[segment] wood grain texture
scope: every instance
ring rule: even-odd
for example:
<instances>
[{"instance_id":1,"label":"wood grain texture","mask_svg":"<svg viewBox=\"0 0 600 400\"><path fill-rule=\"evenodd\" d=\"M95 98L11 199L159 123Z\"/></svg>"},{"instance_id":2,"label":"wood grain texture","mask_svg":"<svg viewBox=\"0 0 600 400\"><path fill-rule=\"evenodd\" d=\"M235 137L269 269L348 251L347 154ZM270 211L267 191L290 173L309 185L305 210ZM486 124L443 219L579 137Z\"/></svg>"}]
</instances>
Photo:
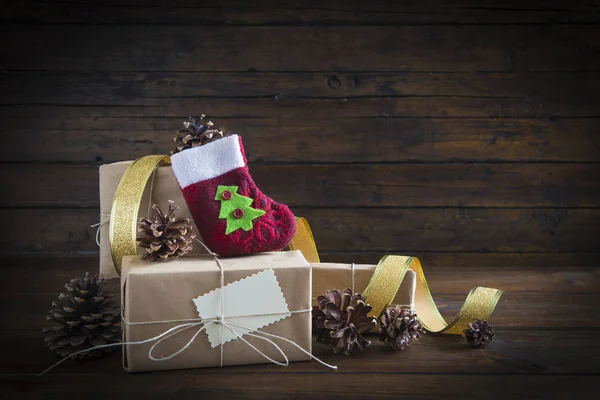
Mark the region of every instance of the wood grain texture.
<instances>
[{"instance_id":1,"label":"wood grain texture","mask_svg":"<svg viewBox=\"0 0 600 400\"><path fill-rule=\"evenodd\" d=\"M319 249L324 252L361 252L416 253L422 251L451 252L598 252L600 244L597 239L600 209L497 209L475 208L376 208L293 208L294 213L307 218L310 222ZM98 209L44 209L12 209L5 217L6 226L26 227L19 236L5 229L0 236L0 244L5 251L5 255L20 253L77 254L83 255L97 252L97 246L94 240L95 228L89 227L98 222Z\"/></svg>"},{"instance_id":2,"label":"wood grain texture","mask_svg":"<svg viewBox=\"0 0 600 400\"><path fill-rule=\"evenodd\" d=\"M133 375L121 371L111 374L70 374L63 377L49 376L42 379L27 377L8 377L3 379L7 394L25 399L53 398L57 396L65 396L65 386L69 381L68 376L75 377L82 387L90 387L97 383L99 378L110 377L110 385L103 385L91 398L103 398L119 396L130 397L140 394L140 388L150 388L143 391L145 399L171 399L194 398L221 399L225 397L232 399L264 399L266 390L271 399L322 399L328 396L342 396L349 399L363 399L367 396L377 398L393 398L409 393L413 399L426 399L447 397L471 399L479 398L475 391L484 389L490 392L489 398L531 398L540 393L548 393L557 399L564 398L575 393L582 396L595 396L598 391L598 384L594 376L509 376L477 375L466 378L440 374L426 375L367 373L361 374L360 383L352 372L335 376L342 382L333 386L331 374L319 371L286 375L284 380L281 374L248 373L230 376L215 371L204 378L196 373L138 374Z\"/></svg>"},{"instance_id":3,"label":"wood grain texture","mask_svg":"<svg viewBox=\"0 0 600 400\"><path fill-rule=\"evenodd\" d=\"M214 119L225 129L243 135L247 156L251 162L304 163L431 162L466 161L499 161L504 162L525 161L600 162L600 119L570 119L460 118L456 119L434 118L363 118L314 120L305 114L302 120L291 118L224 118L217 115ZM130 110L107 107L60 107L10 106L0 108L0 126L5 133L0 139L0 160L4 162L75 161L115 161L130 160L146 154L168 154L173 145L172 138L187 115L168 118L154 116L137 118Z\"/></svg>"},{"instance_id":4,"label":"wood grain texture","mask_svg":"<svg viewBox=\"0 0 600 400\"><path fill-rule=\"evenodd\" d=\"M207 70L232 71L249 70L308 71L337 70L341 71L382 70L457 71L550 71L579 70L584 65L591 70L600 70L600 55L594 50L600 43L599 29L596 25L530 26L515 26L510 29L500 26L450 26L278 27L215 27L207 30L200 26L102 25L96 26L74 25L41 25L34 31L25 25L3 24L0 28L0 67L4 69L31 70L93 71L174 71L190 71Z\"/></svg>"},{"instance_id":5,"label":"wood grain texture","mask_svg":"<svg viewBox=\"0 0 600 400\"><path fill-rule=\"evenodd\" d=\"M158 1L129 1L125 4L118 2L97 1L43 2L22 1L6 5L1 20L23 23L116 23L129 24L136 23L169 24L238 25L333 25L346 24L351 25L372 24L381 25L412 24L473 24L576 23L599 22L597 5L589 1L573 1L554 8L546 2L495 1L477 2L453 1L404 1L400 3L378 0L365 4L359 1L305 1L301 2L255 1L251 3L234 1L195 2L178 0L166 3Z\"/></svg>"},{"instance_id":6,"label":"wood grain texture","mask_svg":"<svg viewBox=\"0 0 600 400\"><path fill-rule=\"evenodd\" d=\"M596 252L507 252L500 253L490 252L463 252L425 251L419 250L403 254L418 257L426 268L431 267L439 267L452 269L457 268L476 268L482 271L490 267L537 267L544 271L548 268L554 267L567 268L572 266L587 267L594 269L600 264L600 254ZM343 251L335 252L320 252L320 258L323 262L358 263L375 263L390 252L382 251L369 251L355 252ZM488 285L493 286L493 282Z\"/></svg>"},{"instance_id":7,"label":"wood grain texture","mask_svg":"<svg viewBox=\"0 0 600 400\"><path fill-rule=\"evenodd\" d=\"M498 99L508 103L519 101L523 104L529 101L529 108L545 108L546 113L565 116L598 115L597 105L600 101L600 78L597 73L584 71L564 72L393 72L368 73L311 72L284 73L278 72L157 72L120 73L112 72L19 72L3 71L1 90L10 95L1 99L2 104L39 104L122 105L130 106L139 105L156 106L165 101L174 102L179 99L190 101L196 98L259 98L275 96L293 98L345 98L348 102L354 97L398 97L406 101L411 97L441 98L446 97L456 100L461 98Z\"/></svg>"},{"instance_id":8,"label":"wood grain texture","mask_svg":"<svg viewBox=\"0 0 600 400\"><path fill-rule=\"evenodd\" d=\"M426 374L431 371L431 365L436 365L437 374L497 374L510 375L527 374L531 375L584 374L599 374L599 366L585 355L599 350L596 338L598 330L583 329L576 331L545 331L526 329L507 329L497 328L497 338L493 346L480 350L470 350L463 338L426 335L406 351L396 354L386 351L376 337L371 336L372 344L364 357L340 357L333 354L329 348L315 342L313 347L314 355L330 363L336 363L340 369L337 373L351 373L356 375L372 372L368 364L376 364L384 374ZM38 373L57 360L45 347L40 329L20 331L22 335L16 339L15 346L6 349L0 368L0 380L5 380L19 374ZM291 363L284 371L272 365L239 366L218 372L215 368L199 369L175 373L165 372L152 375L183 375L192 374L207 380L216 375L228 375L233 376L251 374L279 375L284 380L296 373L301 374L326 373L314 362ZM127 375L121 368L120 351L102 360L93 360L87 363L69 362L62 365L52 374L55 378L75 374L106 376L112 371L112 376ZM365 366L366 358L370 362Z\"/></svg>"},{"instance_id":9,"label":"wood grain texture","mask_svg":"<svg viewBox=\"0 0 600 400\"><path fill-rule=\"evenodd\" d=\"M251 165L250 170L255 181L262 191L278 201L294 207L316 207L324 205L331 207L520 207L528 208L547 207L594 207L598 205L598 194L600 190L600 164L459 164L439 165L435 164L313 165ZM0 207L43 207L48 206L99 207L98 188L98 165L10 164L0 164L0 175L11 190L0 193ZM37 182L38 196L32 197L30 187L19 184L23 182Z\"/></svg>"},{"instance_id":10,"label":"wood grain texture","mask_svg":"<svg viewBox=\"0 0 600 400\"><path fill-rule=\"evenodd\" d=\"M278 94L272 94L264 97L252 98L204 98L200 97L165 99L155 99L150 106L141 105L97 104L85 110L77 110L78 103L39 105L55 113L63 117L71 115L87 115L105 108L104 116L117 117L152 117L158 115L170 117L179 117L199 114L197 110L205 110L207 115L228 115L234 109L237 116L262 117L297 120L311 118L325 121L332 116L339 118L369 118L373 117L410 118L436 117L441 118L535 118L550 119L558 117L598 117L595 98L578 106L574 104L565 113L558 110L562 105L546 104L527 98L461 97L447 96L385 97L315 98L288 97Z\"/></svg>"}]
</instances>

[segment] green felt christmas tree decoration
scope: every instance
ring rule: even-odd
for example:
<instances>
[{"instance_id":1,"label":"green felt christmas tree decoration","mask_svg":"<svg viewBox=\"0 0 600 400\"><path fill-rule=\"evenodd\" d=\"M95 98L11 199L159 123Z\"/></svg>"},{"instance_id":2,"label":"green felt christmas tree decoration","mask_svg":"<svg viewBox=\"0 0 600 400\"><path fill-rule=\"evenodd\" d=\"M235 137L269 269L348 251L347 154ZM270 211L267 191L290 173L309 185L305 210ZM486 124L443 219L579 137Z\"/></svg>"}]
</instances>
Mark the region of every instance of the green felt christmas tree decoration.
<instances>
[{"instance_id":1,"label":"green felt christmas tree decoration","mask_svg":"<svg viewBox=\"0 0 600 400\"><path fill-rule=\"evenodd\" d=\"M257 218L265 214L265 211L250 207L254 199L237 194L238 186L225 186L221 185L217 187L215 199L221 201L221 206L219 216L220 219L226 219L227 224L225 234L227 235L239 229L246 231L252 230L252 221Z\"/></svg>"}]
</instances>

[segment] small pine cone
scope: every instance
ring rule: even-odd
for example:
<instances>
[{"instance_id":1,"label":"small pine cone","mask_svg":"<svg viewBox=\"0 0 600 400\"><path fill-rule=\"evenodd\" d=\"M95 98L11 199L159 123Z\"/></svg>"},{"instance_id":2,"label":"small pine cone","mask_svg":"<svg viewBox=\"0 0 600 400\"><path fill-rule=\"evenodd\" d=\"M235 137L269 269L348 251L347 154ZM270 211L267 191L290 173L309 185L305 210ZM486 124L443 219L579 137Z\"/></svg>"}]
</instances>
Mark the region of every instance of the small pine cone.
<instances>
[{"instance_id":1,"label":"small pine cone","mask_svg":"<svg viewBox=\"0 0 600 400\"><path fill-rule=\"evenodd\" d=\"M366 315L371 311L372 307L364 302L360 294L353 294L349 288L341 292L337 290L327 291L325 295L317 298L319 305L313 307L312 313L313 323L313 330L319 342L330 345L335 353L348 355L358 350L363 350L371 343L361 334L374 328L376 324L376 319Z\"/></svg>"},{"instance_id":2,"label":"small pine cone","mask_svg":"<svg viewBox=\"0 0 600 400\"><path fill-rule=\"evenodd\" d=\"M188 120L183 123L185 128L186 129L179 130L174 140L176 147L171 153L174 154L184 150L200 146L223 137L224 136L223 131L217 128L214 128L214 124L210 120L203 124L200 122L206 117L203 113L200 118L195 118L189 117Z\"/></svg>"},{"instance_id":3,"label":"small pine cone","mask_svg":"<svg viewBox=\"0 0 600 400\"><path fill-rule=\"evenodd\" d=\"M420 336L425 332L417 319L417 315L409 309L401 306L392 306L387 309L380 319L379 332L379 340L383 342L387 346L395 350L402 350L413 342L419 340Z\"/></svg>"},{"instance_id":4,"label":"small pine cone","mask_svg":"<svg viewBox=\"0 0 600 400\"><path fill-rule=\"evenodd\" d=\"M96 275L92 276L87 272L85 277L73 279L65 285L66 291L61 293L56 301L52 302L52 307L46 319L48 325L43 330L47 347L61 357L66 357L76 352L88 349L93 349L73 357L77 359L96 358L114 350L114 347L95 349L93 347L120 342L120 311L118 307L111 304L111 299L115 297L114 293L102 290L107 280Z\"/></svg>"},{"instance_id":5,"label":"small pine cone","mask_svg":"<svg viewBox=\"0 0 600 400\"><path fill-rule=\"evenodd\" d=\"M137 242L138 246L145 249L141 259L153 261L157 260L164 261L170 258L177 258L187 253L192 250L193 246L192 242L196 236L192 231L193 228L189 218L175 218L174 213L177 208L172 201L169 201L169 209L165 215L156 203L152 208L154 212L152 219L142 218L138 228Z\"/></svg>"},{"instance_id":6,"label":"small pine cone","mask_svg":"<svg viewBox=\"0 0 600 400\"><path fill-rule=\"evenodd\" d=\"M468 343L473 347L480 348L485 347L490 344L493 339L495 334L492 328L489 323L485 320L480 320L475 318L473 322L469 323L469 327L464 331L464 335L466 338Z\"/></svg>"}]
</instances>

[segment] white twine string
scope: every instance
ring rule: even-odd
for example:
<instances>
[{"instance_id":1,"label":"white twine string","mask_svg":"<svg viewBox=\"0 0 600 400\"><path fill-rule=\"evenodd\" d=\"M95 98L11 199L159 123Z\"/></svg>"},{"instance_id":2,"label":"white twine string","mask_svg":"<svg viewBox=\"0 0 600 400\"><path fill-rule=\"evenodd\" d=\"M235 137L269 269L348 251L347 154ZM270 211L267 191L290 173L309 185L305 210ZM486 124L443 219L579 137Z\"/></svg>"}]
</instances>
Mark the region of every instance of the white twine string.
<instances>
[{"instance_id":1,"label":"white twine string","mask_svg":"<svg viewBox=\"0 0 600 400\"><path fill-rule=\"evenodd\" d=\"M74 356L93 350L128 345L140 345L154 342L148 352L148 357L153 361L165 361L173 358L187 350L201 333L210 324L219 324L221 329L220 360L220 367L223 367L223 329L227 329L264 358L272 363L282 366L289 366L289 360L284 351L270 338L282 340L291 344L314 360L327 367L336 370L337 366L328 364L316 357L293 341L281 336L259 331L224 320L224 290L221 290L221 313L219 317L208 319L185 319L154 321L129 322L123 317L123 323L130 326L184 322L154 337L140 341L117 343L96 346L70 354L45 370L39 376L43 375ZM167 356L158 358L153 355L155 348L165 340L179 333L196 327L200 327L190 340L178 350ZM243 334L266 342L273 346L283 357L285 361L281 362L273 359L261 351L245 339ZM217 255L208 249L206 245L199 240L195 239L206 249L216 262L220 270L220 287L224 288L224 269ZM258 314L255 316L292 314L310 312L312 309L290 311L286 313L264 314Z\"/></svg>"},{"instance_id":2,"label":"white twine string","mask_svg":"<svg viewBox=\"0 0 600 400\"><path fill-rule=\"evenodd\" d=\"M105 225L109 223L111 214L100 213L100 218L109 218L107 221L100 222L92 225L89 227L97 227L95 238L96 243L99 247L104 249L105 247L101 245L100 240L100 236L101 230L104 226Z\"/></svg>"}]
</instances>

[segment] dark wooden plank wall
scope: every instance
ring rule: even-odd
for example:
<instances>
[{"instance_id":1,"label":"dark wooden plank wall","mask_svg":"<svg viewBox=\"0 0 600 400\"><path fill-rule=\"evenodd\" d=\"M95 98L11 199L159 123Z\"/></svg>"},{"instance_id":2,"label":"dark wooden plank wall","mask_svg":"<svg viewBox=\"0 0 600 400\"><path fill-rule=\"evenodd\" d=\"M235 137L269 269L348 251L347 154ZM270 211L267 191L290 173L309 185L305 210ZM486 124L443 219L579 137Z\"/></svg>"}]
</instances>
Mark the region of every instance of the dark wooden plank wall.
<instances>
[{"instance_id":1,"label":"dark wooden plank wall","mask_svg":"<svg viewBox=\"0 0 600 400\"><path fill-rule=\"evenodd\" d=\"M0 18L1 118L0 173L3 185L0 202L6 224L0 236L3 256L97 257L91 224L98 220L98 165L171 150L171 138L185 117L202 113L244 137L254 177L267 194L291 205L295 212L310 219L323 260L374 262L384 253L419 254L426 266L596 266L600 260L598 192L600 185L600 11L596 1L527 2L513 1L300 1L169 1L71 1L17 1L4 5Z\"/></svg>"},{"instance_id":2,"label":"dark wooden plank wall","mask_svg":"<svg viewBox=\"0 0 600 400\"><path fill-rule=\"evenodd\" d=\"M370 0L241 1L143 0L4 1L0 13L0 164L2 217L0 285L3 355L0 359L0 392L7 398L131 398L264 398L267 389L269 398L396 398L410 393L411 398L567 398L598 395L598 329L600 244L598 228L600 221L600 5L598 1L436 0L400 1ZM323 346L314 345L314 355L341 367L333 376L315 363L295 363L284 369L269 365L128 375L119 368L120 353L94 362L65 363L45 378L34 376L57 360L44 346L41 330L48 307L66 280L97 268L97 250L90 225L98 221L98 165L170 150L172 136L186 117L202 112L244 137L253 175L264 191L309 219L324 260L374 263L386 252L420 255L437 305L448 320L454 317L472 286L498 287L506 290L492 319L497 334L494 345L470 352L459 339L429 334L403 354L388 355L377 342L363 357L338 358ZM118 290L117 279L108 288Z\"/></svg>"}]
</instances>

